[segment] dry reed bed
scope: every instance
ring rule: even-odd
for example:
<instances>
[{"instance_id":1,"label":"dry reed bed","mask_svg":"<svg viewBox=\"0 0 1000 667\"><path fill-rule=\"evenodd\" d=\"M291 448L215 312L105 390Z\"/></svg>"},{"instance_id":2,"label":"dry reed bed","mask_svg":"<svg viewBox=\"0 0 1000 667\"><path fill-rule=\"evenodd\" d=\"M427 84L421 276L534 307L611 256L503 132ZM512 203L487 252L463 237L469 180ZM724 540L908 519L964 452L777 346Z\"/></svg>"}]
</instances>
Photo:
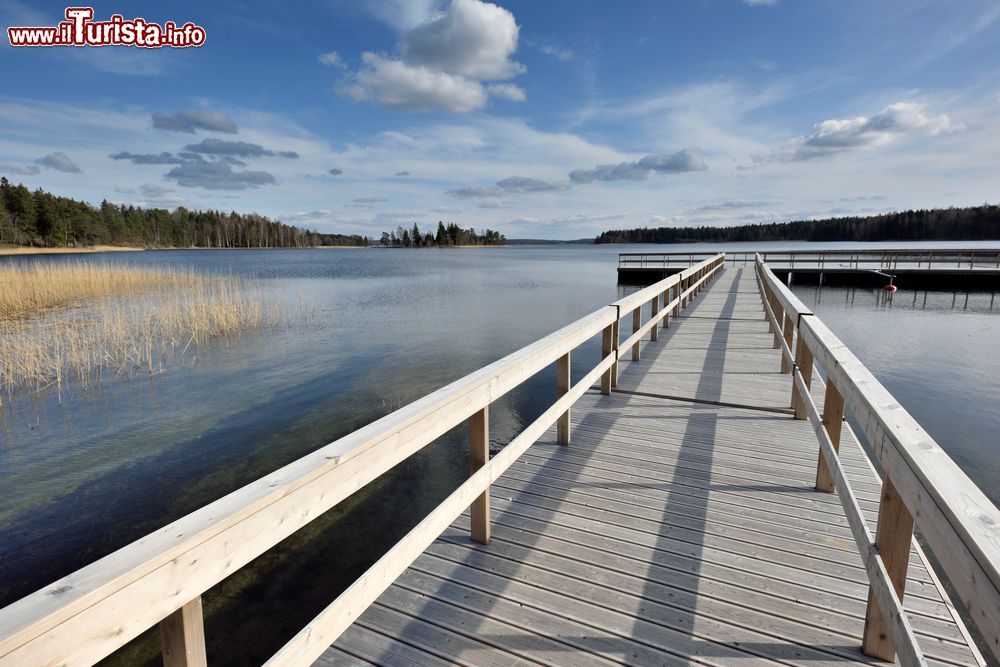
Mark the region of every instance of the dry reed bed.
<instances>
[{"instance_id":1,"label":"dry reed bed","mask_svg":"<svg viewBox=\"0 0 1000 667\"><path fill-rule=\"evenodd\" d=\"M281 305L266 300L260 283L232 277L206 276L190 271L149 270L124 265L112 266L81 263L50 266L40 263L27 268L0 268L0 386L9 394L19 387L40 390L74 380L85 386L98 381L108 372L127 375L159 373L168 359L205 344L209 339L285 320Z\"/></svg>"}]
</instances>

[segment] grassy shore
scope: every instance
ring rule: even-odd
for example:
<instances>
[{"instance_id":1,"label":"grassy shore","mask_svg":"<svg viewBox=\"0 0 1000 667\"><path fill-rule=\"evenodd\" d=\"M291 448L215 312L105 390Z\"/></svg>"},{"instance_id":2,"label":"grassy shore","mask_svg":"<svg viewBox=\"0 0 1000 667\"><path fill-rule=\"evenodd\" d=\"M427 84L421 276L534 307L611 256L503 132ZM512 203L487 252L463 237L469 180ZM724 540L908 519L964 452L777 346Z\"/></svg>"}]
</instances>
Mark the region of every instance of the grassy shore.
<instances>
[{"instance_id":1,"label":"grassy shore","mask_svg":"<svg viewBox=\"0 0 1000 667\"><path fill-rule=\"evenodd\" d=\"M4 245L0 245L0 255L23 255L46 254L77 254L92 253L115 252L130 252L141 251L145 248L118 246L100 245L80 247L37 247Z\"/></svg>"}]
</instances>

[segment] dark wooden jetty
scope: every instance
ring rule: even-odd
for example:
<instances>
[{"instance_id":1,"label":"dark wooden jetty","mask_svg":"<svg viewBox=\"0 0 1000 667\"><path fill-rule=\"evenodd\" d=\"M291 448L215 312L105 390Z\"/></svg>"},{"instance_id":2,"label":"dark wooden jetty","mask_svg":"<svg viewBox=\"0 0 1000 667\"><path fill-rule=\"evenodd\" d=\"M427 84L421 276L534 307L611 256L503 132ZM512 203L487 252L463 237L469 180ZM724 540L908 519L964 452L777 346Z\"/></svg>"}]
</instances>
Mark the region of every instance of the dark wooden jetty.
<instances>
[{"instance_id":1,"label":"dark wooden jetty","mask_svg":"<svg viewBox=\"0 0 1000 667\"><path fill-rule=\"evenodd\" d=\"M200 594L452 427L469 423L470 477L277 654L269 665L324 665L853 664L974 665L984 661L913 532L916 527L989 650L1000 654L1000 513L837 338L774 275L762 259L732 267L718 254L608 306L351 434L0 611L0 665L90 664L159 623L167 665L205 665ZM554 366L557 380L554 405L491 458L487 440L490 403L539 371ZM580 378L570 376L570 353L596 337L604 350L597 364ZM875 455L878 473L843 416L852 414Z\"/></svg>"},{"instance_id":2,"label":"dark wooden jetty","mask_svg":"<svg viewBox=\"0 0 1000 667\"><path fill-rule=\"evenodd\" d=\"M798 250L764 251L759 254L774 274L785 283L807 283L833 285L885 285L890 275L907 288L929 289L1000 289L1000 249L871 249L839 250ZM619 254L618 274L620 284L649 284L680 271L711 256L712 252L628 252ZM755 252L727 252L726 259L728 266L749 266L755 262Z\"/></svg>"}]
</instances>

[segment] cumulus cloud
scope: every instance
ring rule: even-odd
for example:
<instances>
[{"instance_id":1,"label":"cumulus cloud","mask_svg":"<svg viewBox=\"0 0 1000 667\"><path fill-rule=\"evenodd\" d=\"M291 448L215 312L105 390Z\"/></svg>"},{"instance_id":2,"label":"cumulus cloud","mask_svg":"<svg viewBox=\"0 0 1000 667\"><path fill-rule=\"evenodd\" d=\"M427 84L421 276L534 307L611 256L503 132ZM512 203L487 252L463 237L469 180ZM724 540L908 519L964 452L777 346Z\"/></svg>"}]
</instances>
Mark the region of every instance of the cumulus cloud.
<instances>
[{"instance_id":1,"label":"cumulus cloud","mask_svg":"<svg viewBox=\"0 0 1000 667\"><path fill-rule=\"evenodd\" d=\"M532 178L516 176L512 176L497 182L497 186L504 191L518 193L552 191L562 191L570 189L570 184L563 182L550 182Z\"/></svg>"},{"instance_id":2,"label":"cumulus cloud","mask_svg":"<svg viewBox=\"0 0 1000 667\"><path fill-rule=\"evenodd\" d=\"M185 187L197 187L209 190L243 190L276 183L274 176L264 171L234 171L230 165L223 162L195 161L189 161L175 167L166 174L166 178L174 180L179 185Z\"/></svg>"},{"instance_id":3,"label":"cumulus cloud","mask_svg":"<svg viewBox=\"0 0 1000 667\"><path fill-rule=\"evenodd\" d=\"M148 184L142 184L139 188L140 193L148 197L160 197L174 191L172 188L146 183Z\"/></svg>"},{"instance_id":4,"label":"cumulus cloud","mask_svg":"<svg viewBox=\"0 0 1000 667\"><path fill-rule=\"evenodd\" d=\"M230 141L211 138L207 138L198 143L186 146L184 150L190 153L219 156L226 156L240 158L263 157L277 156L287 158L299 158L298 154L293 151L281 151L277 152L267 149L260 145L241 141Z\"/></svg>"},{"instance_id":5,"label":"cumulus cloud","mask_svg":"<svg viewBox=\"0 0 1000 667\"><path fill-rule=\"evenodd\" d=\"M19 175L34 175L39 173L40 169L36 166L26 165L22 166L0 163L0 173Z\"/></svg>"},{"instance_id":6,"label":"cumulus cloud","mask_svg":"<svg viewBox=\"0 0 1000 667\"><path fill-rule=\"evenodd\" d=\"M344 173L342 169L338 168L332 168L328 170L328 174L335 176L338 176L343 174Z\"/></svg>"},{"instance_id":7,"label":"cumulus cloud","mask_svg":"<svg viewBox=\"0 0 1000 667\"><path fill-rule=\"evenodd\" d=\"M861 116L849 119L829 119L816 124L811 132L788 141L762 160L802 161L823 158L856 149L881 146L907 135L935 136L944 132L959 130L962 126L954 124L946 114L931 117L925 113L925 105L912 102L898 102L888 106L879 113L869 117Z\"/></svg>"},{"instance_id":8,"label":"cumulus cloud","mask_svg":"<svg viewBox=\"0 0 1000 667\"><path fill-rule=\"evenodd\" d=\"M63 152L55 152L35 160L36 163L47 168L66 173L78 173L82 170Z\"/></svg>"},{"instance_id":9,"label":"cumulus cloud","mask_svg":"<svg viewBox=\"0 0 1000 667\"><path fill-rule=\"evenodd\" d=\"M233 134L237 133L237 125L228 115L218 112L196 110L183 110L172 114L160 113L152 113L152 123L154 128L169 131L189 133L193 134L200 130L219 132Z\"/></svg>"},{"instance_id":10,"label":"cumulus cloud","mask_svg":"<svg viewBox=\"0 0 1000 667\"><path fill-rule=\"evenodd\" d=\"M465 113L484 107L489 95L480 82L421 66L413 66L386 56L369 52L362 55L363 66L359 71L338 85L337 90L343 96L354 101L374 101L390 109L401 111L420 112L437 110L455 113Z\"/></svg>"},{"instance_id":11,"label":"cumulus cloud","mask_svg":"<svg viewBox=\"0 0 1000 667\"><path fill-rule=\"evenodd\" d=\"M527 97L525 91L517 85L507 83L501 84L492 84L487 86L487 90L490 95L499 98L514 102L521 102L525 101Z\"/></svg>"},{"instance_id":12,"label":"cumulus cloud","mask_svg":"<svg viewBox=\"0 0 1000 667\"><path fill-rule=\"evenodd\" d=\"M492 96L514 102L524 101L526 93L514 84L484 84L484 82L508 79L524 71L524 66L511 59L517 48L519 29L511 12L496 5L478 0L453 0L447 9L432 15L402 34L398 44L398 56L370 52L362 53L362 66L337 84L337 93L354 101L372 101L393 110L413 112L439 111L466 113L482 108Z\"/></svg>"},{"instance_id":13,"label":"cumulus cloud","mask_svg":"<svg viewBox=\"0 0 1000 667\"><path fill-rule=\"evenodd\" d=\"M424 66L478 80L493 80L510 78L524 71L524 66L510 59L517 48L519 29L511 12L496 5L478 0L454 0L445 12L435 14L431 19L415 27L400 38L399 47L403 60L410 64Z\"/></svg>"},{"instance_id":14,"label":"cumulus cloud","mask_svg":"<svg viewBox=\"0 0 1000 667\"><path fill-rule=\"evenodd\" d=\"M581 169L570 172L569 177L575 183L590 183L596 181L611 181L628 180L639 181L646 180L650 173L673 174L704 170L708 168L703 159L701 150L696 148L686 148L671 154L657 154L647 155L638 161L615 164L599 165L592 169Z\"/></svg>"},{"instance_id":15,"label":"cumulus cloud","mask_svg":"<svg viewBox=\"0 0 1000 667\"><path fill-rule=\"evenodd\" d=\"M322 64L330 67L345 68L346 65L337 52L333 51L321 54L318 58L318 61Z\"/></svg>"}]
</instances>

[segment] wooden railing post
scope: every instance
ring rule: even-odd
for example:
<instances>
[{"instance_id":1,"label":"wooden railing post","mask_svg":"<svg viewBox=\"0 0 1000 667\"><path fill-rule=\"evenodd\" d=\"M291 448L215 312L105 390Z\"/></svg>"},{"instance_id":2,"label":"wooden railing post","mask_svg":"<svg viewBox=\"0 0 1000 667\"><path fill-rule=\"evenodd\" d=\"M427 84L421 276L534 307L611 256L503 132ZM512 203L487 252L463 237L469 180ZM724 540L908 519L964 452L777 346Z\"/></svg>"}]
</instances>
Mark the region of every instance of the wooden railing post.
<instances>
[{"instance_id":1,"label":"wooden railing post","mask_svg":"<svg viewBox=\"0 0 1000 667\"><path fill-rule=\"evenodd\" d=\"M839 449L844 413L844 400L842 395L829 377L827 381L824 401L823 424L835 452L839 453ZM816 489L825 492L835 492L835 485L828 468L825 458L820 450L817 468L816 483Z\"/></svg>"},{"instance_id":2,"label":"wooden railing post","mask_svg":"<svg viewBox=\"0 0 1000 667\"><path fill-rule=\"evenodd\" d=\"M776 324L776 326L772 326L774 336L773 347L775 349L780 349L782 332L780 327L784 317L784 311L779 301L772 294L771 303L772 310Z\"/></svg>"},{"instance_id":3,"label":"wooden railing post","mask_svg":"<svg viewBox=\"0 0 1000 667\"><path fill-rule=\"evenodd\" d=\"M469 419L469 452L470 474L473 474L489 462L489 426L488 405L472 415ZM487 545L490 540L489 499L490 492L489 487L473 501L470 508L471 520L471 540Z\"/></svg>"},{"instance_id":4,"label":"wooden railing post","mask_svg":"<svg viewBox=\"0 0 1000 667\"><path fill-rule=\"evenodd\" d=\"M642 307L641 304L635 308L632 313L632 333L635 334L641 327L641 313ZM637 340L633 345L631 357L632 361L640 361L640 354L641 342Z\"/></svg>"},{"instance_id":5,"label":"wooden railing post","mask_svg":"<svg viewBox=\"0 0 1000 667\"><path fill-rule=\"evenodd\" d=\"M660 296L656 294L650 302L651 310L651 319L655 319L659 311ZM658 334L659 326L655 325L651 328L650 335L650 341L658 341Z\"/></svg>"},{"instance_id":6,"label":"wooden railing post","mask_svg":"<svg viewBox=\"0 0 1000 667\"><path fill-rule=\"evenodd\" d=\"M164 619L159 623L162 651L162 659L164 667L207 667L201 595L200 595Z\"/></svg>"},{"instance_id":7,"label":"wooden railing post","mask_svg":"<svg viewBox=\"0 0 1000 667\"><path fill-rule=\"evenodd\" d=\"M800 333L797 339L795 357L795 363L801 374L807 388L811 388L811 379L813 371L813 354ZM805 420L807 417L806 405L800 396L793 378L792 386L791 405L794 410L794 418L798 420Z\"/></svg>"},{"instance_id":8,"label":"wooden railing post","mask_svg":"<svg viewBox=\"0 0 1000 667\"><path fill-rule=\"evenodd\" d=\"M566 394L571 389L571 353L568 352L558 359L556 364L557 382L557 400ZM562 445L568 445L570 442L570 408L569 408L557 419L557 442Z\"/></svg>"},{"instance_id":9,"label":"wooden railing post","mask_svg":"<svg viewBox=\"0 0 1000 667\"><path fill-rule=\"evenodd\" d=\"M668 305L671 299L672 287L668 287L663 293L662 298L663 301L662 306L665 312L662 322L662 328L666 329L669 325L669 319L671 314Z\"/></svg>"},{"instance_id":10,"label":"wooden railing post","mask_svg":"<svg viewBox=\"0 0 1000 667\"><path fill-rule=\"evenodd\" d=\"M900 601L902 602L911 545L913 528L913 518L888 475L883 482L875 545L883 561L890 580ZM870 588L862 648L866 655L893 662L895 655L895 647L888 631L888 625Z\"/></svg>"},{"instance_id":11,"label":"wooden railing post","mask_svg":"<svg viewBox=\"0 0 1000 667\"><path fill-rule=\"evenodd\" d=\"M680 313L681 303L681 296L683 289L683 280L679 278L674 287L674 298L678 301L673 310L673 316L678 317Z\"/></svg>"},{"instance_id":12,"label":"wooden railing post","mask_svg":"<svg viewBox=\"0 0 1000 667\"><path fill-rule=\"evenodd\" d=\"M793 342L794 324L791 317L786 312L784 315L783 334L785 343L791 352ZM781 361L781 373L791 373L792 367L791 361L785 355L782 350Z\"/></svg>"},{"instance_id":13,"label":"wooden railing post","mask_svg":"<svg viewBox=\"0 0 1000 667\"><path fill-rule=\"evenodd\" d=\"M620 319L621 313L619 312L612 326L613 327L612 338L612 349L615 353L615 360L611 368L611 387L618 387L618 376L619 372L618 355L620 340Z\"/></svg>"},{"instance_id":14,"label":"wooden railing post","mask_svg":"<svg viewBox=\"0 0 1000 667\"><path fill-rule=\"evenodd\" d=\"M602 336L602 359L606 358L613 353L613 341L614 325L610 324L604 328ZM613 369L611 367L601 375L601 393L605 395L610 395L612 384L612 375Z\"/></svg>"}]
</instances>

